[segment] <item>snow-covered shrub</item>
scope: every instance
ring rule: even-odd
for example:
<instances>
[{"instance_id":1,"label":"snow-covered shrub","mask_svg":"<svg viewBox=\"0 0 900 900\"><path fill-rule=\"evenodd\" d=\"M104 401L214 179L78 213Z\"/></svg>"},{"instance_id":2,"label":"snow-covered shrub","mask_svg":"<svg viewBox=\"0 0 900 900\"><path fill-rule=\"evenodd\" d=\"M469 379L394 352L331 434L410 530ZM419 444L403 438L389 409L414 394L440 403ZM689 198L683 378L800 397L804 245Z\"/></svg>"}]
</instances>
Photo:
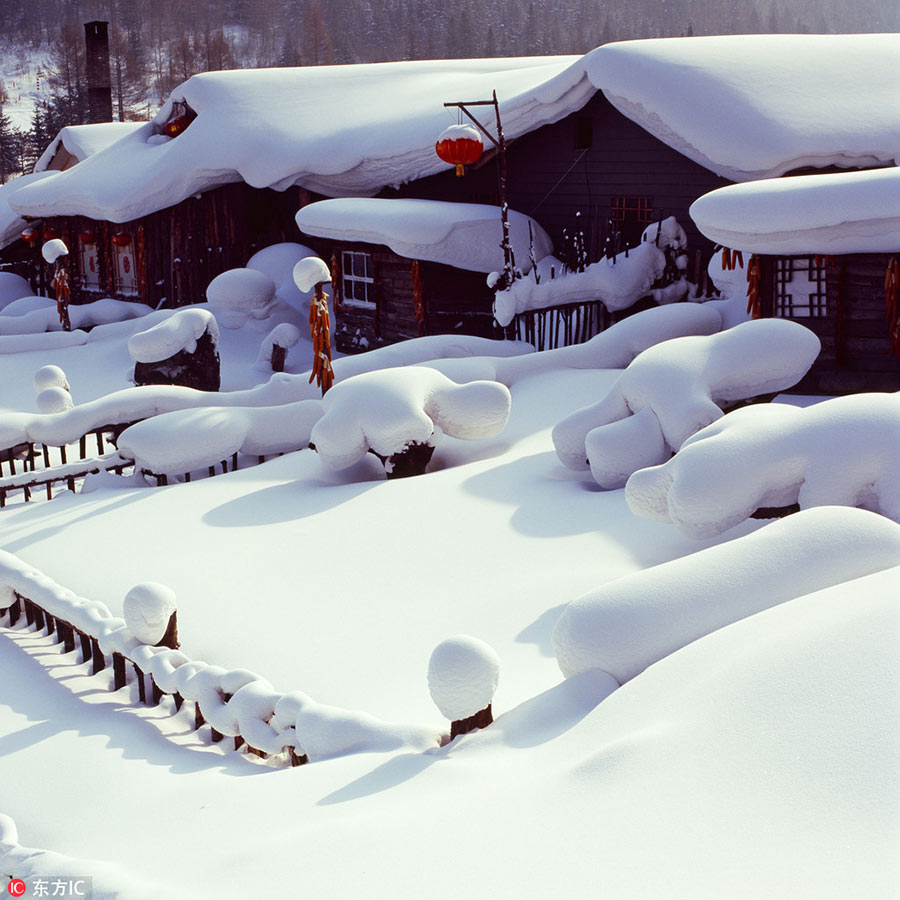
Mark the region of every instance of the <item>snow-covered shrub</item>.
<instances>
[{"instance_id":1,"label":"snow-covered shrub","mask_svg":"<svg viewBox=\"0 0 900 900\"><path fill-rule=\"evenodd\" d=\"M494 649L482 640L466 635L457 635L443 641L435 647L430 658L428 668L428 684L431 697L443 716L455 724L472 719L482 712L479 723L469 723L474 727L482 727L491 721L490 706L499 681L500 661ZM472 729L458 726L453 730L459 734Z\"/></svg>"},{"instance_id":2,"label":"snow-covered shrub","mask_svg":"<svg viewBox=\"0 0 900 900\"><path fill-rule=\"evenodd\" d=\"M313 290L316 284L331 282L330 270L325 262L317 256L310 256L298 261L293 269L292 275L294 282L299 289L305 293Z\"/></svg>"},{"instance_id":3,"label":"snow-covered shrub","mask_svg":"<svg viewBox=\"0 0 900 900\"><path fill-rule=\"evenodd\" d=\"M552 435L558 458L572 469L590 468L595 481L603 488L621 488L632 473L644 467L662 464L688 437L723 416L723 408L736 402L780 391L800 381L818 354L821 345L815 334L803 326L787 320L774 319L751 321L714 335L681 337L652 346L634 359L602 402L575 412L554 427Z\"/></svg>"},{"instance_id":4,"label":"snow-covered shrub","mask_svg":"<svg viewBox=\"0 0 900 900\"><path fill-rule=\"evenodd\" d=\"M242 328L249 318L264 319L269 317L276 290L275 282L266 274L258 270L246 268L236 268L224 272L214 278L209 284L206 292L208 305L224 328L233 329Z\"/></svg>"},{"instance_id":5,"label":"snow-covered shrub","mask_svg":"<svg viewBox=\"0 0 900 900\"><path fill-rule=\"evenodd\" d=\"M137 639L146 644L155 645L162 640L168 630L171 618L176 611L176 595L171 589L164 585L154 582L145 582L135 586L124 596L123 613L126 626Z\"/></svg>"},{"instance_id":6,"label":"snow-covered shrub","mask_svg":"<svg viewBox=\"0 0 900 900\"><path fill-rule=\"evenodd\" d=\"M301 338L301 333L297 327L287 322L283 322L273 328L261 342L257 359L257 364L270 366L273 371L283 371L288 350L296 345Z\"/></svg>"},{"instance_id":7,"label":"snow-covered shrub","mask_svg":"<svg viewBox=\"0 0 900 900\"><path fill-rule=\"evenodd\" d=\"M190 308L178 311L149 329L132 335L128 341L128 350L135 363L134 378L136 384L176 384L208 391L217 391L220 383L220 362L217 350L219 335L216 318L206 309Z\"/></svg>"},{"instance_id":8,"label":"snow-covered shrub","mask_svg":"<svg viewBox=\"0 0 900 900\"><path fill-rule=\"evenodd\" d=\"M70 392L61 386L51 386L41 391L36 398L36 404L39 412L43 414L50 414L63 412L74 407Z\"/></svg>"},{"instance_id":9,"label":"snow-covered shrub","mask_svg":"<svg viewBox=\"0 0 900 900\"><path fill-rule=\"evenodd\" d=\"M301 292L293 280L293 269L297 262L304 258L315 255L315 251L304 245L292 242L283 242L266 247L254 254L246 264L246 268L256 270L263 273L271 278L276 287L276 296L293 309L307 313L312 291Z\"/></svg>"},{"instance_id":10,"label":"snow-covered shrub","mask_svg":"<svg viewBox=\"0 0 900 900\"><path fill-rule=\"evenodd\" d=\"M509 390L496 382L476 381L460 386L432 368L393 368L359 375L332 387L322 400L326 412L312 430L311 440L324 461L334 469L347 468L361 459L370 450L386 461L386 469L389 473L404 453L419 447L433 448L441 433L468 440L492 437L504 428L509 416L511 401Z\"/></svg>"},{"instance_id":11,"label":"snow-covered shrub","mask_svg":"<svg viewBox=\"0 0 900 900\"><path fill-rule=\"evenodd\" d=\"M552 638L557 661L566 678L590 669L602 669L622 684L680 648L720 628L781 603L897 565L900 552L900 526L868 511L821 507L769 524L753 534L614 580L568 604L557 623Z\"/></svg>"},{"instance_id":12,"label":"snow-covered shrub","mask_svg":"<svg viewBox=\"0 0 900 900\"><path fill-rule=\"evenodd\" d=\"M45 242L42 247L42 255L45 261L49 264L55 263L60 257L68 255L69 251L63 240L57 238Z\"/></svg>"},{"instance_id":13,"label":"snow-covered shrub","mask_svg":"<svg viewBox=\"0 0 900 900\"><path fill-rule=\"evenodd\" d=\"M690 536L704 537L720 533L749 517L756 509L799 505L802 509L825 505L863 506L900 522L900 394L870 394L834 398L803 409L778 403L735 410L688 439L675 457L662 465L635 472L627 482L625 496L630 508L638 515L673 523Z\"/></svg>"},{"instance_id":14,"label":"snow-covered shrub","mask_svg":"<svg viewBox=\"0 0 900 900\"><path fill-rule=\"evenodd\" d=\"M39 393L51 387L59 387L66 391L71 389L64 371L58 366L50 364L39 368L33 377L33 384L35 392Z\"/></svg>"},{"instance_id":15,"label":"snow-covered shrub","mask_svg":"<svg viewBox=\"0 0 900 900\"><path fill-rule=\"evenodd\" d=\"M0 272L0 310L4 310L10 304L21 298L25 297L31 294L31 287L27 280L17 274L9 272Z\"/></svg>"}]
</instances>

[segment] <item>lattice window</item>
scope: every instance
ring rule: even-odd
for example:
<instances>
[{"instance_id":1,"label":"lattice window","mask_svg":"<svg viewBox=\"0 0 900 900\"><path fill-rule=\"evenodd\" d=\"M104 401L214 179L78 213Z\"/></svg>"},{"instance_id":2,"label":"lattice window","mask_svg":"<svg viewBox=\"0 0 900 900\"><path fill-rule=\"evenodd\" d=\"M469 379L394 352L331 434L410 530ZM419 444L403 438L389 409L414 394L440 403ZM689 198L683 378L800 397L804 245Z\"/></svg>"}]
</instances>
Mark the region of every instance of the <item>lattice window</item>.
<instances>
[{"instance_id":1,"label":"lattice window","mask_svg":"<svg viewBox=\"0 0 900 900\"><path fill-rule=\"evenodd\" d=\"M355 305L375 306L374 268L371 255L365 252L349 251L342 251L341 271L343 294L342 302Z\"/></svg>"},{"instance_id":2,"label":"lattice window","mask_svg":"<svg viewBox=\"0 0 900 900\"><path fill-rule=\"evenodd\" d=\"M620 196L611 198L610 213L610 233L609 238L618 245L615 249L620 250L626 246L634 246L639 242L642 232L653 219L653 210L652 199L648 197L628 197Z\"/></svg>"},{"instance_id":3,"label":"lattice window","mask_svg":"<svg viewBox=\"0 0 900 900\"><path fill-rule=\"evenodd\" d=\"M826 275L824 266L818 265L814 257L789 257L776 259L775 288L775 315L780 317L797 318L823 317L827 315Z\"/></svg>"}]
</instances>

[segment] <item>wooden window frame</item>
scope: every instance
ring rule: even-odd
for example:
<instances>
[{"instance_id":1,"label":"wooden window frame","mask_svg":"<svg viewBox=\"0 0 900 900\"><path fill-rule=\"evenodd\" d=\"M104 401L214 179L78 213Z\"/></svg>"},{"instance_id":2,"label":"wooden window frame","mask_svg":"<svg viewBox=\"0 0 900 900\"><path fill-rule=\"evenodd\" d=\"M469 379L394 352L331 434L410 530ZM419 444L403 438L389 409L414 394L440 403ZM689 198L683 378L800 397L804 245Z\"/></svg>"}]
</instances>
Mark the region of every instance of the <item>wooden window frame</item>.
<instances>
[{"instance_id":1,"label":"wooden window frame","mask_svg":"<svg viewBox=\"0 0 900 900\"><path fill-rule=\"evenodd\" d=\"M376 305L376 298L374 273L375 269L373 255L365 251L355 250L341 250L341 278L342 296L341 303L360 308L374 309ZM363 274L358 274L358 269L361 261Z\"/></svg>"},{"instance_id":2,"label":"wooden window frame","mask_svg":"<svg viewBox=\"0 0 900 900\"><path fill-rule=\"evenodd\" d=\"M820 319L828 316L827 298L827 281L825 265L821 264L813 257L776 257L774 271L775 286L773 316L778 317L795 319L806 318ZM807 294L808 302L796 302L789 289L797 274L806 274L808 283L815 284L815 288Z\"/></svg>"}]
</instances>

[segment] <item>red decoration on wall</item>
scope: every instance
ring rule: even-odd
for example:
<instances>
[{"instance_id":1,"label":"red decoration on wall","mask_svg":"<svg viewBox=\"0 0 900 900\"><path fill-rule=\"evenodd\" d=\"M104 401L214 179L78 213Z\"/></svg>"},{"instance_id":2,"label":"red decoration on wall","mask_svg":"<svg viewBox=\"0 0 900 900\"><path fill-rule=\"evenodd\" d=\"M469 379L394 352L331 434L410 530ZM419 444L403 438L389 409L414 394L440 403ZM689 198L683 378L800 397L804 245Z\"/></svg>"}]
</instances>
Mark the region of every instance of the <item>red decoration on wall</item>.
<instances>
[{"instance_id":1,"label":"red decoration on wall","mask_svg":"<svg viewBox=\"0 0 900 900\"><path fill-rule=\"evenodd\" d=\"M125 255L122 262L123 269L126 275L130 273L131 269L131 265L129 256Z\"/></svg>"},{"instance_id":2,"label":"red decoration on wall","mask_svg":"<svg viewBox=\"0 0 900 900\"><path fill-rule=\"evenodd\" d=\"M95 232L90 232L86 231L79 234L79 239L82 244L96 245L98 242L98 234Z\"/></svg>"},{"instance_id":3,"label":"red decoration on wall","mask_svg":"<svg viewBox=\"0 0 900 900\"><path fill-rule=\"evenodd\" d=\"M128 246L132 241L132 236L129 234L124 232L120 232L112 235L112 243L117 246Z\"/></svg>"}]
</instances>

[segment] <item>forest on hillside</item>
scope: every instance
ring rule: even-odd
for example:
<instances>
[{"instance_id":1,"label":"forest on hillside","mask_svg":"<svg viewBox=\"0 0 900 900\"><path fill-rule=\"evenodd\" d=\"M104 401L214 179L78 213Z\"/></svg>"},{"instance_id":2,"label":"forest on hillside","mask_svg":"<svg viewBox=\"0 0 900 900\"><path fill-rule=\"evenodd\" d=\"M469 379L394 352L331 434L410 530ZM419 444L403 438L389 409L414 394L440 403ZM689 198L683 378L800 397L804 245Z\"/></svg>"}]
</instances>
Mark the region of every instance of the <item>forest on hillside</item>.
<instances>
[{"instance_id":1,"label":"forest on hillside","mask_svg":"<svg viewBox=\"0 0 900 900\"><path fill-rule=\"evenodd\" d=\"M0 41L22 49L48 50L44 96L36 106L30 128L14 128L0 106L0 181L29 168L61 126L87 121L83 23L97 19L109 21L114 117L119 120L146 118L178 84L197 72L234 68L333 64L428 58L456 58L581 53L608 41L650 37L738 33L847 32L900 31L900 5L894 0L686 0L457 0L452 5L438 0L33 0L0 3Z\"/></svg>"}]
</instances>

